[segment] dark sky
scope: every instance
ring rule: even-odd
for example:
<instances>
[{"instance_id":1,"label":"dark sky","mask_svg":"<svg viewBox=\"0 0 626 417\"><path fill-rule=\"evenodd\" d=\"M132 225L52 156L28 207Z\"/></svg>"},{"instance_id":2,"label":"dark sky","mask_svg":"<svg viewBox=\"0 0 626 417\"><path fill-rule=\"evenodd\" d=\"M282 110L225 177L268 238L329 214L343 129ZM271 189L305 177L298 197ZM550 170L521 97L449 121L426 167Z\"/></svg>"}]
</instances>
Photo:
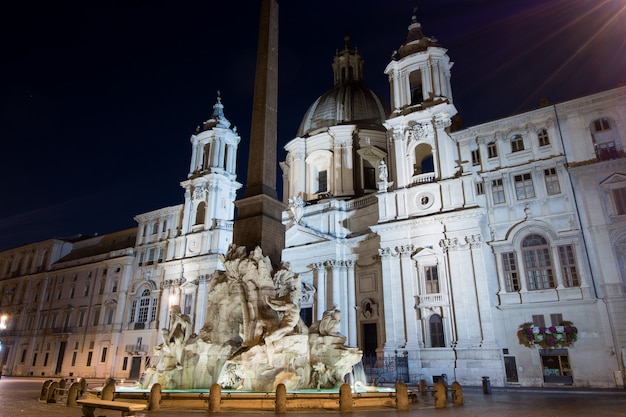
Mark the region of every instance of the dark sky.
<instances>
[{"instance_id":1,"label":"dark sky","mask_svg":"<svg viewBox=\"0 0 626 417\"><path fill-rule=\"evenodd\" d=\"M111 232L135 226L133 215L184 202L180 181L186 179L191 151L189 138L196 126L210 117L217 90L221 91L226 116L239 130L242 140L238 180L244 183L250 123L260 1L199 1L195 2L131 1L47 1L9 0L0 5L0 215L0 250L54 237ZM452 77L454 100L467 127L534 108L543 97L554 103L615 87L626 78L626 1L620 0L291 0L280 2L279 130L280 160L283 145L295 135L304 112L313 101L332 86L332 59L347 33L365 60L364 78L369 87L389 101L388 84L383 71L393 51L405 41L414 5L425 34L437 38L453 60Z\"/></svg>"}]
</instances>

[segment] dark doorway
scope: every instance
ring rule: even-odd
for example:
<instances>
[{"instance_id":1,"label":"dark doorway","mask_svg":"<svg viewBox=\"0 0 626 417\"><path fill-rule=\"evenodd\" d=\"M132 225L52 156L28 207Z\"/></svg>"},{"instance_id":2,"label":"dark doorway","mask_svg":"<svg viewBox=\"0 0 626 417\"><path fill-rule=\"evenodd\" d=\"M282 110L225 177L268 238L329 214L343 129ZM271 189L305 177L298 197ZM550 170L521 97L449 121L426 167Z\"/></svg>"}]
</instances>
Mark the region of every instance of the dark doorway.
<instances>
[{"instance_id":1,"label":"dark doorway","mask_svg":"<svg viewBox=\"0 0 626 417\"><path fill-rule=\"evenodd\" d=\"M64 355L66 347L66 342L61 342L60 344L55 371L55 375L57 375L61 373Z\"/></svg>"},{"instance_id":2,"label":"dark doorway","mask_svg":"<svg viewBox=\"0 0 626 417\"><path fill-rule=\"evenodd\" d=\"M377 327L376 323L363 323L362 326L362 333L363 331L362 339L363 343L362 347L363 355L366 357L376 357L377 341Z\"/></svg>"},{"instance_id":3,"label":"dark doorway","mask_svg":"<svg viewBox=\"0 0 626 417\"><path fill-rule=\"evenodd\" d=\"M515 357L511 356L505 356L504 361L506 376L506 382L511 383L515 383L519 382L518 378L516 362Z\"/></svg>"},{"instance_id":4,"label":"dark doorway","mask_svg":"<svg viewBox=\"0 0 626 417\"><path fill-rule=\"evenodd\" d=\"M140 376L141 362L141 357L139 356L135 356L133 357L132 358L129 379L134 379L138 380Z\"/></svg>"}]
</instances>

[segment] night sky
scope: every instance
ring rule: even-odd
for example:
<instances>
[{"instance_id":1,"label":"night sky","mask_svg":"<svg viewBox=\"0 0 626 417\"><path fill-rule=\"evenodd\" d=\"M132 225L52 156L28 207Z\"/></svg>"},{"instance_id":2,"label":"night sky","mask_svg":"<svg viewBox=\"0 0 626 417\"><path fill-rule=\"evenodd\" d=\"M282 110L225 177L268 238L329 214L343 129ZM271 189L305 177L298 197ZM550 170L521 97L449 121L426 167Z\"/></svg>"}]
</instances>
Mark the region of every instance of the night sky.
<instances>
[{"instance_id":1,"label":"night sky","mask_svg":"<svg viewBox=\"0 0 626 417\"><path fill-rule=\"evenodd\" d=\"M226 116L241 134L238 180L245 184L260 1L145 2L133 1L42 1L12 0L0 4L0 141L0 251L53 237L102 234L135 226L134 215L184 202L180 181L186 180L191 152L189 138L197 126L209 118L219 89ZM393 52L405 41L414 5L425 34L437 38L451 56L454 101L467 127L535 108L543 97L555 103L615 87L626 80L626 0L287 0L280 1L279 92L279 161L283 156L282 146L293 137L308 106L332 86L332 58L347 34L365 60L364 77L368 86L389 102L388 82L383 72Z\"/></svg>"}]
</instances>

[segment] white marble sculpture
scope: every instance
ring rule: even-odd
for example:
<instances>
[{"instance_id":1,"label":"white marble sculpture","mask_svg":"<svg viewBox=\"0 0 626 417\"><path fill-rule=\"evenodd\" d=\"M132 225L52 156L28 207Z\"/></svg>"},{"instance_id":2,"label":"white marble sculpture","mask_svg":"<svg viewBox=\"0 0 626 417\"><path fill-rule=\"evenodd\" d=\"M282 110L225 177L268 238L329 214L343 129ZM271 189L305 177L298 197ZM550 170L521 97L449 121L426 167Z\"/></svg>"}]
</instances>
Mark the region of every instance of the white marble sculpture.
<instances>
[{"instance_id":1,"label":"white marble sculpture","mask_svg":"<svg viewBox=\"0 0 626 417\"><path fill-rule=\"evenodd\" d=\"M206 322L197 335L190 333L192 327L189 318L175 305L170 312L169 328L161 330L164 343L155 349L152 367L147 370L141 385L146 388L157 382L165 389L189 389L208 388L216 382L226 389L262 392L274 391L278 383L284 383L288 390L334 388L339 387L344 378L361 359L362 354L358 349L345 346L345 337L337 333L341 313L336 309L325 312L322 320L307 328L300 318L299 301L302 295L299 276L293 273L288 265L282 265L278 270L274 270L268 257L263 256L260 247L249 253L245 248L231 245L228 252L220 257L226 271L215 272L208 285Z\"/></svg>"}]
</instances>

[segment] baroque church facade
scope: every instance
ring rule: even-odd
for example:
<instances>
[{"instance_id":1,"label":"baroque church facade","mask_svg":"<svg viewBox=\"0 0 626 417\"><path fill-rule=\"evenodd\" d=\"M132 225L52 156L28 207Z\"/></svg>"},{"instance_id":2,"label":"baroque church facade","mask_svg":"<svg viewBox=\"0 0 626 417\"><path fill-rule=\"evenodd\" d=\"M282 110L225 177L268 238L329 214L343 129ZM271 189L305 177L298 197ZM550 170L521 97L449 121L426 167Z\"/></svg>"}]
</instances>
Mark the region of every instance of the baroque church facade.
<instances>
[{"instance_id":1,"label":"baroque church facade","mask_svg":"<svg viewBox=\"0 0 626 417\"><path fill-rule=\"evenodd\" d=\"M408 382L432 381L444 375L463 384L476 385L487 375L493 385L608 387L622 386L626 340L626 162L623 146L626 136L626 86L467 128L460 127L451 87L451 62L445 47L423 33L421 25L413 16L405 43L399 47L384 71L388 76L392 102L385 103L363 83L363 60L346 38L344 48L336 53L332 64L333 86L307 110L296 136L286 144L287 157L281 163L284 204L282 219L285 231L282 259L302 278L301 316L309 324L335 305L342 313L339 332L362 350L367 371L382 381L400 377ZM191 160L187 179L181 182L185 195L184 203L135 216L137 228L89 238L51 239L0 252L0 313L2 317L0 364L4 375L110 377L137 380L148 366L174 305L191 318L196 334L207 321L207 288L214 271L222 269L219 258L233 242L236 195L242 184L237 181L236 159L240 137L226 117L219 97L212 115L191 137Z\"/></svg>"}]
</instances>

